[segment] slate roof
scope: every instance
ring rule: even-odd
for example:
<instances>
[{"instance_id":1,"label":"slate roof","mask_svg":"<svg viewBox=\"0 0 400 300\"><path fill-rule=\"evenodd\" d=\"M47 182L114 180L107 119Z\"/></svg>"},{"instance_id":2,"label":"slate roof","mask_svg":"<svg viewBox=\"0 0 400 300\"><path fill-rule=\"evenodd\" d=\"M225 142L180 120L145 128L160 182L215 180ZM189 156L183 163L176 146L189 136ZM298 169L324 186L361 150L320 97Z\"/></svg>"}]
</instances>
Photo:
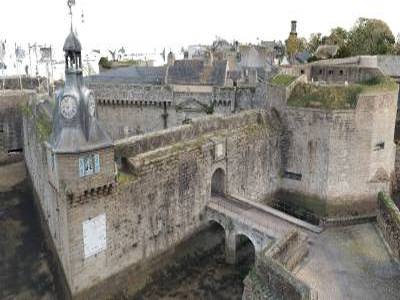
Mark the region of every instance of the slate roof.
<instances>
[{"instance_id":1,"label":"slate roof","mask_svg":"<svg viewBox=\"0 0 400 300\"><path fill-rule=\"evenodd\" d=\"M76 36L71 27L71 31L70 33L66 39L64 43L63 50L66 52L70 51L77 52L81 52L82 46L81 48L81 44L79 40Z\"/></svg>"},{"instance_id":2,"label":"slate roof","mask_svg":"<svg viewBox=\"0 0 400 300\"><path fill-rule=\"evenodd\" d=\"M295 57L298 62L301 63L307 63L308 59L312 56L311 55L307 50L304 51L296 53Z\"/></svg>"},{"instance_id":3,"label":"slate roof","mask_svg":"<svg viewBox=\"0 0 400 300\"><path fill-rule=\"evenodd\" d=\"M125 67L114 69L92 76L86 78L87 81L114 81L130 83L135 84L164 84L166 71L166 67L152 67L132 66L130 67Z\"/></svg>"},{"instance_id":4,"label":"slate roof","mask_svg":"<svg viewBox=\"0 0 400 300\"><path fill-rule=\"evenodd\" d=\"M250 45L240 45L239 49L241 58L240 65L244 67L250 67L255 68L264 67L268 61L272 61L274 54L274 49L266 46Z\"/></svg>"},{"instance_id":5,"label":"slate roof","mask_svg":"<svg viewBox=\"0 0 400 300\"><path fill-rule=\"evenodd\" d=\"M159 84L157 85L168 84L195 85L201 85L224 86L227 68L227 61L214 61L212 65L207 65L203 60L177 60L173 65L168 67L164 66L160 67L140 67L136 66L114 69L92 76L86 78L86 82L107 81L112 81L136 84ZM165 82L165 78L167 78L167 82Z\"/></svg>"},{"instance_id":6,"label":"slate roof","mask_svg":"<svg viewBox=\"0 0 400 300\"><path fill-rule=\"evenodd\" d=\"M214 61L212 65L208 65L203 62L205 61L197 60L177 60L174 65L169 67L168 70L167 83L170 84L195 85L201 85L224 86L226 77L227 65L227 60L219 61Z\"/></svg>"}]
</instances>

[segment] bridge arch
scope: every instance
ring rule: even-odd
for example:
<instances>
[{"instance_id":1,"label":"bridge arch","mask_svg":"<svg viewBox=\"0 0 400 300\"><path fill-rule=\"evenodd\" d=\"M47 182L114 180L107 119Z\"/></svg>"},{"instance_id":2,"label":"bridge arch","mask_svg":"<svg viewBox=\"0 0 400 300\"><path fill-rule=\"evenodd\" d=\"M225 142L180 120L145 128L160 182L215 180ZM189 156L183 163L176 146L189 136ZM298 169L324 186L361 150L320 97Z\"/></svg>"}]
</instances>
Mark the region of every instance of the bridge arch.
<instances>
[{"instance_id":1,"label":"bridge arch","mask_svg":"<svg viewBox=\"0 0 400 300\"><path fill-rule=\"evenodd\" d=\"M262 247L259 246L259 243L256 242L253 237L246 232L245 232L241 230L237 230L235 231L236 237L236 239L239 240L244 238L248 240L251 244L255 251L257 252L262 250Z\"/></svg>"},{"instance_id":2,"label":"bridge arch","mask_svg":"<svg viewBox=\"0 0 400 300\"><path fill-rule=\"evenodd\" d=\"M211 179L211 195L217 195L221 196L225 195L226 191L226 178L225 171L221 168L217 168L213 173Z\"/></svg>"},{"instance_id":3,"label":"bridge arch","mask_svg":"<svg viewBox=\"0 0 400 300\"><path fill-rule=\"evenodd\" d=\"M241 274L248 274L251 268L255 264L257 251L256 249L256 245L247 234L236 234L236 248L235 252L236 256L235 258L235 262L238 266Z\"/></svg>"},{"instance_id":4,"label":"bridge arch","mask_svg":"<svg viewBox=\"0 0 400 300\"><path fill-rule=\"evenodd\" d=\"M225 233L226 229L226 223L225 225L222 221L215 218L216 219L209 219L208 222L207 226L218 226L224 230Z\"/></svg>"}]
</instances>

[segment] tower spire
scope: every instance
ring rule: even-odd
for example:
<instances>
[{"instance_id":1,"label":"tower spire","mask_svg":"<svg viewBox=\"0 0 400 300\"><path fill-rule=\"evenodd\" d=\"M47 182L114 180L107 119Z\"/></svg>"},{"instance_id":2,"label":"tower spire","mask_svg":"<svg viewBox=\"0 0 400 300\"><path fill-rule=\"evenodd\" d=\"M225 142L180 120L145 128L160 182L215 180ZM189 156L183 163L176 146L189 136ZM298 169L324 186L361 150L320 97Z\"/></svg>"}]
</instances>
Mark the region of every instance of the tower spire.
<instances>
[{"instance_id":1,"label":"tower spire","mask_svg":"<svg viewBox=\"0 0 400 300\"><path fill-rule=\"evenodd\" d=\"M73 30L73 19L72 6L76 5L75 4L75 0L68 0L67 3L67 4L69 8L70 21L71 29L71 33Z\"/></svg>"}]
</instances>

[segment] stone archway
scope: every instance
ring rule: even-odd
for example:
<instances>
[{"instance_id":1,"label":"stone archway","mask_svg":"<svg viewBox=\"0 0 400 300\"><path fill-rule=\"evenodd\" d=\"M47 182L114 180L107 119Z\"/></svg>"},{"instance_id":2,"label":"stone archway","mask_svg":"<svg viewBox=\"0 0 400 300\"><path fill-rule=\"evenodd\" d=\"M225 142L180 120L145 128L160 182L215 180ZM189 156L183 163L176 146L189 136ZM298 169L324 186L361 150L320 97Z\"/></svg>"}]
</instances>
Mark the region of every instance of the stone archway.
<instances>
[{"instance_id":1,"label":"stone archway","mask_svg":"<svg viewBox=\"0 0 400 300\"><path fill-rule=\"evenodd\" d=\"M219 168L215 170L212 176L211 183L211 195L217 195L221 196L225 195L225 173L223 169L221 168Z\"/></svg>"},{"instance_id":2,"label":"stone archway","mask_svg":"<svg viewBox=\"0 0 400 300\"><path fill-rule=\"evenodd\" d=\"M256 253L256 248L253 242L247 235L243 234L237 234L236 237L236 261L239 265L248 266L254 265L255 261ZM248 269L246 272L250 271Z\"/></svg>"}]
</instances>

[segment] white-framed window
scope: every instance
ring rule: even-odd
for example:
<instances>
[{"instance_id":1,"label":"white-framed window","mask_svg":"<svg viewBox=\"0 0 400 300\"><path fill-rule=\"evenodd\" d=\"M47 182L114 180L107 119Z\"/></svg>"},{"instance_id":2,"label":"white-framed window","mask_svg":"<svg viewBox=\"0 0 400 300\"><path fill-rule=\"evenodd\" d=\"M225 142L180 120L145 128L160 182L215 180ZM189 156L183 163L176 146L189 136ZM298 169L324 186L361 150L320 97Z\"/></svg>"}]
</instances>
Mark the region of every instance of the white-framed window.
<instances>
[{"instance_id":1,"label":"white-framed window","mask_svg":"<svg viewBox=\"0 0 400 300\"><path fill-rule=\"evenodd\" d=\"M90 154L79 158L79 175L80 177L89 176L93 174L96 174L100 172L100 161L99 154Z\"/></svg>"}]
</instances>

